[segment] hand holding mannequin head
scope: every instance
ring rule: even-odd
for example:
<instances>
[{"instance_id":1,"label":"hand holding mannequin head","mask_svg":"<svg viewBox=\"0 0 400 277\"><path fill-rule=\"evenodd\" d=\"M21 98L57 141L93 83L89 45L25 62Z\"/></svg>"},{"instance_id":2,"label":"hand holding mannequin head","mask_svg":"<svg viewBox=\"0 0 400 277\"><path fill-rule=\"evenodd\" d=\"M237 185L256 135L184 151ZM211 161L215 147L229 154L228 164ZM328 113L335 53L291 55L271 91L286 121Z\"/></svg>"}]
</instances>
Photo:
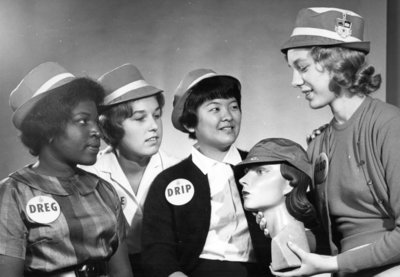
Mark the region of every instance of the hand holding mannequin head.
<instances>
[{"instance_id":1,"label":"hand holding mannequin head","mask_svg":"<svg viewBox=\"0 0 400 277\"><path fill-rule=\"evenodd\" d=\"M287 244L288 240L302 246L304 250L309 251L309 247L307 242L303 223L308 224L312 223L315 219L315 212L313 207L309 202L306 195L307 189L311 182L311 165L308 160L307 155L303 148L295 142L281 138L271 138L260 141L252 148L244 161L237 165L238 170L244 170L245 175L239 180L243 187L244 207L248 210L259 211L263 212L272 240L272 268L275 270L282 270L289 267L295 267L301 264L297 257L287 248Z\"/></svg>"}]
</instances>

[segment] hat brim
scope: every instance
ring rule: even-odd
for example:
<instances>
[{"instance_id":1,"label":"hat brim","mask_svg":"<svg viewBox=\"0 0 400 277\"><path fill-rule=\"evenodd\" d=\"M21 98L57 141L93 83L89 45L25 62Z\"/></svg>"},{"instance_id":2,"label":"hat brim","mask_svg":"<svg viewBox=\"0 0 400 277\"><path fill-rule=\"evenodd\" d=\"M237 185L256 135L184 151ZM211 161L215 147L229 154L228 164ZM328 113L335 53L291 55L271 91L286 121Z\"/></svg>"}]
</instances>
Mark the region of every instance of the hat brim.
<instances>
[{"instance_id":1,"label":"hat brim","mask_svg":"<svg viewBox=\"0 0 400 277\"><path fill-rule=\"evenodd\" d=\"M179 130L185 133L189 133L189 131L180 123L180 119L182 115L184 109L185 103L187 99L190 94L189 92L205 80L208 80L217 77L225 79L227 81L232 82L238 84L240 88L241 86L239 80L234 77L227 75L219 75L217 74L203 79L197 83L193 86L186 90L184 94L179 98L179 100L174 103L174 105L171 117L172 122L174 127Z\"/></svg>"},{"instance_id":2,"label":"hat brim","mask_svg":"<svg viewBox=\"0 0 400 277\"><path fill-rule=\"evenodd\" d=\"M19 130L23 121L29 113L35 106L38 102L46 96L47 96L51 93L55 93L56 92L60 89L67 86L70 82L76 79L76 77L69 77L64 79L57 83L57 86L50 89L33 97L27 101L22 105L15 110L12 116L12 121L14 125Z\"/></svg>"},{"instance_id":3,"label":"hat brim","mask_svg":"<svg viewBox=\"0 0 400 277\"><path fill-rule=\"evenodd\" d=\"M139 89L132 90L123 94L123 95L114 99L108 103L101 106L105 108L117 105L125 102L132 101L156 95L163 92L163 90L157 88L152 86L146 86Z\"/></svg>"},{"instance_id":4,"label":"hat brim","mask_svg":"<svg viewBox=\"0 0 400 277\"><path fill-rule=\"evenodd\" d=\"M243 171L246 167L255 165L260 164L279 164L284 163L289 164L294 167L301 171L307 175L312 179L311 169L304 167L299 167L299 166L287 161L288 160L277 158L270 157L262 159L264 158L262 158L256 160L246 159L239 163L235 166L235 171L239 174L243 174Z\"/></svg>"},{"instance_id":5,"label":"hat brim","mask_svg":"<svg viewBox=\"0 0 400 277\"><path fill-rule=\"evenodd\" d=\"M364 52L366 54L368 54L370 50L370 41L356 42L345 42L328 38L315 36L305 35L295 36L290 38L281 48L282 53L286 54L288 50L295 48L300 48L316 46L338 46Z\"/></svg>"}]
</instances>

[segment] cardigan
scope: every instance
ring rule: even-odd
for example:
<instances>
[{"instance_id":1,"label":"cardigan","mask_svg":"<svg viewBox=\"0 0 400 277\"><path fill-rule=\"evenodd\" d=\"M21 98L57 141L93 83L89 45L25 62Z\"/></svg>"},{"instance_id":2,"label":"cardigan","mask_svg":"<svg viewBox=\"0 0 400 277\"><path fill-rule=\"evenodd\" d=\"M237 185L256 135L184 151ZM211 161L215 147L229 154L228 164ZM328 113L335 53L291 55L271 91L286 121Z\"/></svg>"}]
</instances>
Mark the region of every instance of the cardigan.
<instances>
[{"instance_id":1,"label":"cardigan","mask_svg":"<svg viewBox=\"0 0 400 277\"><path fill-rule=\"evenodd\" d=\"M359 109L363 108L358 125L358 129L354 134L352 143L356 150L358 164L363 173L366 187L370 190L376 206L381 210L382 218L392 218L392 226L385 226L387 232L378 240L362 248L338 254L339 271L357 272L364 269L375 268L385 265L400 263L400 249L399 245L400 237L400 187L399 183L400 177L400 142L400 110L393 106L367 96ZM314 184L317 202L317 207L330 240L331 251L335 256L339 252L337 247L333 242L333 236L328 208L327 181L320 184ZM328 152L326 144L331 126L328 126L320 136L310 143L308 150L311 161L315 162L321 152ZM328 185L334 185L331 181Z\"/></svg>"},{"instance_id":2,"label":"cardigan","mask_svg":"<svg viewBox=\"0 0 400 277\"><path fill-rule=\"evenodd\" d=\"M144 205L144 209L142 241L142 259L144 268L148 276L167 276L177 271L181 271L188 275L193 270L198 262L209 231L211 212L210 189L207 178L192 161L190 156L179 163L165 170L156 177L151 187ZM252 213L245 210L247 220L255 254L261 272L266 276L272 276L267 268L271 261L270 252L270 239L266 238L260 229ZM191 183L194 190L192 197L188 202L183 204L179 203L174 205L168 202L166 192L167 186L172 182L177 180L186 183ZM241 155L246 154L240 151Z\"/></svg>"}]
</instances>

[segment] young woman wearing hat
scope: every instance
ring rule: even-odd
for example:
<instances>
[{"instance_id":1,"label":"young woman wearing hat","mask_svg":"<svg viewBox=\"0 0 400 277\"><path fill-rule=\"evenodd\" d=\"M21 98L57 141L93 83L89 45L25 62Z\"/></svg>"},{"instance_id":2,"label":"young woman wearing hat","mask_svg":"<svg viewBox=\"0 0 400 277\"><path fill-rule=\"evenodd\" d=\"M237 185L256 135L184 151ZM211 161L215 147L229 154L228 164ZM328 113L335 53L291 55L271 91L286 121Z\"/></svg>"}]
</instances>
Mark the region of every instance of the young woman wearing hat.
<instances>
[{"instance_id":1,"label":"young woman wearing hat","mask_svg":"<svg viewBox=\"0 0 400 277\"><path fill-rule=\"evenodd\" d=\"M310 232L305 230L305 226L311 228L317 227L316 212L307 197L307 191L311 183L311 165L308 160L306 151L298 144L290 140L282 138L270 138L259 141L250 151L245 160L238 164L235 168L239 173L245 175L238 181L243 185L242 193L244 201L244 209L262 213L272 240L271 250L272 260L271 266L273 270L281 271L299 267L301 263L298 257L288 249L287 244L289 240L296 242L305 252L310 252L310 248L315 252L315 237Z\"/></svg>"},{"instance_id":2,"label":"young woman wearing hat","mask_svg":"<svg viewBox=\"0 0 400 277\"><path fill-rule=\"evenodd\" d=\"M139 277L143 276L141 261L141 236L143 209L143 205L153 179L163 170L178 161L159 149L163 135L161 115L164 103L164 97L161 90L148 84L144 79L138 69L133 64L125 64L106 73L99 78L99 82L103 85L106 91L106 96L102 106L103 110L100 117L100 125L104 139L109 146L99 153L96 164L84 169L96 174L111 183L117 191L123 208L124 215L128 222L127 239L129 255L134 276Z\"/></svg>"},{"instance_id":3,"label":"young woman wearing hat","mask_svg":"<svg viewBox=\"0 0 400 277\"><path fill-rule=\"evenodd\" d=\"M13 123L21 133L21 139L32 155L38 158L37 162L27 166L11 174L0 183L0 271L2 276L132 276L125 243L125 222L117 194L110 184L101 179L78 168L77 164L89 165L94 163L100 146L100 135L97 123L97 108L104 96L104 90L95 82L86 78L77 78L55 63L49 62L40 65L31 71L10 95L10 104L13 110Z\"/></svg>"},{"instance_id":4,"label":"young woman wearing hat","mask_svg":"<svg viewBox=\"0 0 400 277\"><path fill-rule=\"evenodd\" d=\"M294 245L290 248L302 259L302 265L299 269L289 272L273 272L278 276L307 276L321 272L337 272L341 276L400 276L400 187L398 183L400 179L400 139L400 111L395 107L370 97L370 94L379 88L381 81L380 75L374 75L374 67L367 63L366 56L369 51L369 43L363 40L363 18L354 12L332 8L307 8L299 12L293 33L282 49L293 72L292 84L301 90L312 109L318 109L327 106L332 110L333 119L323 133L311 142L308 149L309 155L314 164L314 187L321 219L329 236L332 256L322 256L306 253Z\"/></svg>"}]
</instances>

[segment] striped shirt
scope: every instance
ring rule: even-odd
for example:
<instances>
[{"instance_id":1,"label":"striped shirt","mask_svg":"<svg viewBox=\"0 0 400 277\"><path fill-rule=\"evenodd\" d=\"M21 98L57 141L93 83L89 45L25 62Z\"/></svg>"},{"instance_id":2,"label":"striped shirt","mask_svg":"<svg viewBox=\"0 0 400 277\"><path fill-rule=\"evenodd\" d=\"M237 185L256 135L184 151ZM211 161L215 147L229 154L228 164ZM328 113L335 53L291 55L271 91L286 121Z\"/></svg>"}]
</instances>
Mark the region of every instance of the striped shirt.
<instances>
[{"instance_id":1,"label":"striped shirt","mask_svg":"<svg viewBox=\"0 0 400 277\"><path fill-rule=\"evenodd\" d=\"M49 272L81 264L90 260L106 259L113 255L119 244L125 237L125 221L117 194L110 184L96 176L80 170L72 177L64 178L47 176L38 174L28 166L10 175L10 176L0 182L0 254L23 259L25 260L25 271L36 271Z\"/></svg>"}]
</instances>

